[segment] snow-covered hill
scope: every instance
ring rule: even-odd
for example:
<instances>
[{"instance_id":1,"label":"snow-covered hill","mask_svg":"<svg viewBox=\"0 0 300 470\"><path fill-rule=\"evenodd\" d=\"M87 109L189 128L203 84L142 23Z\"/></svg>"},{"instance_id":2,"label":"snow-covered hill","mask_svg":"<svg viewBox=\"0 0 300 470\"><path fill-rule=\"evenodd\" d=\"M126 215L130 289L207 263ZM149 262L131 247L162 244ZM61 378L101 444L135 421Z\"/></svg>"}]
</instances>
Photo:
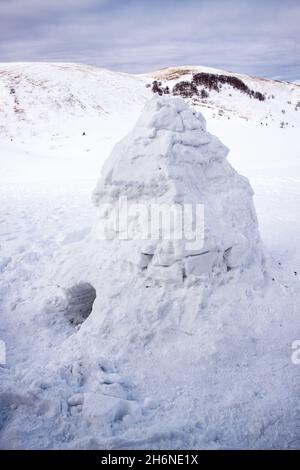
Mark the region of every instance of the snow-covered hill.
<instances>
[{"instance_id":1,"label":"snow-covered hill","mask_svg":"<svg viewBox=\"0 0 300 470\"><path fill-rule=\"evenodd\" d=\"M262 126L276 126L293 127L300 122L299 114L300 102L300 86L294 83L275 81L204 67L178 67L163 69L153 73L154 78L161 83L161 87L168 85L171 91L175 88L175 92L184 96L189 95L191 103L208 109L213 119L218 116L229 119L235 116L247 120L256 122ZM207 93L201 96L202 89Z\"/></svg>"},{"instance_id":2,"label":"snow-covered hill","mask_svg":"<svg viewBox=\"0 0 300 470\"><path fill-rule=\"evenodd\" d=\"M0 136L1 180L12 181L87 178L96 178L101 164L109 154L115 142L125 135L135 123L146 100L151 97L153 80L157 80L164 89L168 85L171 94L175 86L186 100L202 112L207 119L209 130L218 134L231 150L230 159L239 170L273 167L281 169L294 166L294 161L300 153L300 144L296 136L300 121L300 85L261 79L202 67L185 67L169 68L144 75L134 75L118 73L83 65L69 64L0 64ZM229 84L221 84L218 91L204 85L198 85L198 93L186 98L178 86L181 82L191 83L196 74L236 77L250 89L265 96L264 101L259 101ZM273 149L271 163L266 156L271 145ZM247 151L241 156L240 150L247 140ZM287 153L285 144L288 140L294 142ZM201 92L204 88L208 95L201 99Z\"/></svg>"},{"instance_id":3,"label":"snow-covered hill","mask_svg":"<svg viewBox=\"0 0 300 470\"><path fill-rule=\"evenodd\" d=\"M87 66L71 64L1 64L0 69L0 137L1 179L40 180L38 179L96 178L101 161L108 155L115 142L128 132L136 119L146 99L151 93L145 89L144 81L137 77Z\"/></svg>"}]
</instances>

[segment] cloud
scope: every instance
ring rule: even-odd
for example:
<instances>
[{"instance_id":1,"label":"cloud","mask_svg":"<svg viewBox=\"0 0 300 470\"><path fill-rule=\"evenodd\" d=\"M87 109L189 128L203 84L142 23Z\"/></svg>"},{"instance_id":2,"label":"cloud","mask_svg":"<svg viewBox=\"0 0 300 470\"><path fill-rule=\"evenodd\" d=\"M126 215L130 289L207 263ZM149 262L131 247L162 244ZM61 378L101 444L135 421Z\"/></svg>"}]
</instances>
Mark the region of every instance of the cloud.
<instances>
[{"instance_id":1,"label":"cloud","mask_svg":"<svg viewBox=\"0 0 300 470\"><path fill-rule=\"evenodd\" d=\"M187 0L183 1L159 0L59 0L0 0L0 61L76 61L123 71L140 73L170 65L205 65L257 75L293 80L300 77L300 44L299 33L300 5L298 0L267 0L263 2L256 0Z\"/></svg>"},{"instance_id":2,"label":"cloud","mask_svg":"<svg viewBox=\"0 0 300 470\"><path fill-rule=\"evenodd\" d=\"M47 15L55 12L58 13L62 11L66 11L72 9L75 11L85 9L105 2L94 0L21 0L1 0L1 16L13 18L27 18L25 17L37 18L43 15Z\"/></svg>"}]
</instances>

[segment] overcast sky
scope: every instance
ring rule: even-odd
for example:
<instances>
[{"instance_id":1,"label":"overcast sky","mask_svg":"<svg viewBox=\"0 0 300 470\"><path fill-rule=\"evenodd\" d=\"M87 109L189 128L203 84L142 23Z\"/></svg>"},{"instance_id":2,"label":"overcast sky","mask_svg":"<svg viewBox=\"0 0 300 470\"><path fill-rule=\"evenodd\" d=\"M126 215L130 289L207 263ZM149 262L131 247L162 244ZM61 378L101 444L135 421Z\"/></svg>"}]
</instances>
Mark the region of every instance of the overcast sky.
<instances>
[{"instance_id":1,"label":"overcast sky","mask_svg":"<svg viewBox=\"0 0 300 470\"><path fill-rule=\"evenodd\" d=\"M133 72L145 72L167 66L182 65L203 65L262 76L290 80L300 79L300 0L117 0L0 0L0 61L61 61L85 63L120 71Z\"/></svg>"}]
</instances>

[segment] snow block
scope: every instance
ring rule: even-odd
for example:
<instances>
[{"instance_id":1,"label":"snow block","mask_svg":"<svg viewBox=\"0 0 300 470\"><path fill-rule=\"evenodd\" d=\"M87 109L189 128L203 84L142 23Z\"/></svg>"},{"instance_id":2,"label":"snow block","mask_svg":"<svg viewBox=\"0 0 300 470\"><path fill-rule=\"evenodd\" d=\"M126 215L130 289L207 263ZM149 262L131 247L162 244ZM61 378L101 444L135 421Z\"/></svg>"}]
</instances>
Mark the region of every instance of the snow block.
<instances>
[{"instance_id":1,"label":"snow block","mask_svg":"<svg viewBox=\"0 0 300 470\"><path fill-rule=\"evenodd\" d=\"M201 254L187 257L185 260L185 270L186 276L193 275L195 276L208 275L212 272L214 262L216 262L218 258L218 253L214 252L208 252Z\"/></svg>"},{"instance_id":2,"label":"snow block","mask_svg":"<svg viewBox=\"0 0 300 470\"><path fill-rule=\"evenodd\" d=\"M98 430L99 428L108 429L114 422L122 420L126 415L131 413L134 409L134 403L127 400L117 398L112 396L102 395L98 393L90 392L85 393L82 411L82 414L88 424L95 426Z\"/></svg>"},{"instance_id":3,"label":"snow block","mask_svg":"<svg viewBox=\"0 0 300 470\"><path fill-rule=\"evenodd\" d=\"M147 277L152 279L154 280L167 282L172 283L182 283L183 279L183 269L181 265L177 263L178 264L174 264L171 266L157 266L151 265L147 271Z\"/></svg>"}]
</instances>

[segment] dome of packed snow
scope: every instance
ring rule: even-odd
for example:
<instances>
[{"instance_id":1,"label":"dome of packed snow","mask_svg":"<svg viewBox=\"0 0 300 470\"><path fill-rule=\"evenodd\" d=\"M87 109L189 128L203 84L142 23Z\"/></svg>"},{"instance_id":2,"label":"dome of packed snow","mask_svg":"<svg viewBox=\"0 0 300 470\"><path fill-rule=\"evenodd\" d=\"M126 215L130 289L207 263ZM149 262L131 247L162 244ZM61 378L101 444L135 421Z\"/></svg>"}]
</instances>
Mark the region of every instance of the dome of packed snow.
<instances>
[{"instance_id":1,"label":"dome of packed snow","mask_svg":"<svg viewBox=\"0 0 300 470\"><path fill-rule=\"evenodd\" d=\"M148 279L159 281L184 282L186 277L206 278L233 269L243 270L253 264L261 264L262 253L256 215L252 200L253 192L247 179L237 173L226 160L228 149L214 136L207 132L204 117L192 109L180 98L156 97L147 103L142 114L132 132L116 145L103 169L101 178L93 194L94 203L98 208L98 229L101 233L100 238L105 238L109 227L109 238L125 247L126 258ZM127 224L115 224L116 214L119 219ZM186 225L189 225L189 237L186 236Z\"/></svg>"}]
</instances>

